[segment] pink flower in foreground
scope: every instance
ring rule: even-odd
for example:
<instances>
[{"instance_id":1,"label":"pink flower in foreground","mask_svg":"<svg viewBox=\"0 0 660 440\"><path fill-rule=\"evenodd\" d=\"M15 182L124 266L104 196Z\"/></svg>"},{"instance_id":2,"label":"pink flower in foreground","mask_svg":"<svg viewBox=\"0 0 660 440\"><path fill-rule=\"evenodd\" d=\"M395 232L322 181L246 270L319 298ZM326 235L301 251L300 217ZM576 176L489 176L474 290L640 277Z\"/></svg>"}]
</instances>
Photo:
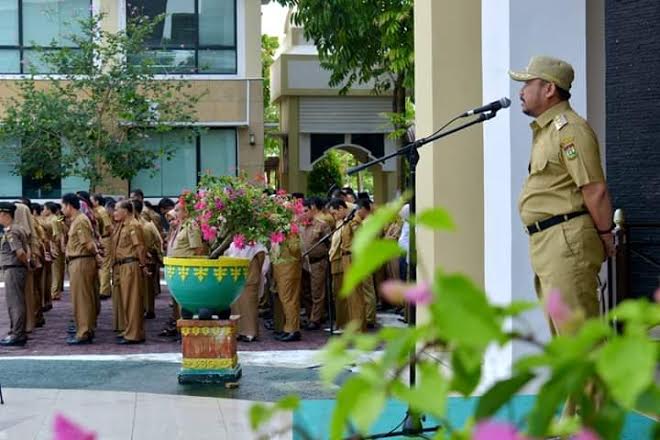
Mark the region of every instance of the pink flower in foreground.
<instances>
[{"instance_id":1,"label":"pink flower in foreground","mask_svg":"<svg viewBox=\"0 0 660 440\"><path fill-rule=\"evenodd\" d=\"M61 414L56 414L54 422L54 440L96 440L96 434L92 432L86 431L76 424Z\"/></svg>"},{"instance_id":2,"label":"pink flower in foreground","mask_svg":"<svg viewBox=\"0 0 660 440\"><path fill-rule=\"evenodd\" d=\"M418 305L427 305L431 303L433 299L433 295L431 290L429 284L423 281L419 281L418 284L409 287L404 293L404 298L409 302Z\"/></svg>"},{"instance_id":3,"label":"pink flower in foreground","mask_svg":"<svg viewBox=\"0 0 660 440\"><path fill-rule=\"evenodd\" d=\"M279 232L272 233L270 236L270 240L272 244L279 244L285 241L285 236L283 232L279 231Z\"/></svg>"},{"instance_id":4,"label":"pink flower in foreground","mask_svg":"<svg viewBox=\"0 0 660 440\"><path fill-rule=\"evenodd\" d=\"M405 298L404 295L406 291L410 286L406 283L400 280L391 279L385 281L380 284L380 289L382 296L388 303L396 305L403 304Z\"/></svg>"},{"instance_id":5,"label":"pink flower in foreground","mask_svg":"<svg viewBox=\"0 0 660 440\"><path fill-rule=\"evenodd\" d=\"M474 440L524 440L524 437L518 433L515 427L508 423L488 420L477 424L474 430L472 438Z\"/></svg>"},{"instance_id":6,"label":"pink flower in foreground","mask_svg":"<svg viewBox=\"0 0 660 440\"><path fill-rule=\"evenodd\" d=\"M194 208L195 210L199 210L200 211L206 209L207 205L203 200L201 200L196 203L195 202Z\"/></svg>"},{"instance_id":7,"label":"pink flower in foreground","mask_svg":"<svg viewBox=\"0 0 660 440\"><path fill-rule=\"evenodd\" d=\"M556 326L561 327L569 322L572 318L573 313L569 306L564 301L559 289L552 289L548 294L545 306L546 311Z\"/></svg>"},{"instance_id":8,"label":"pink flower in foreground","mask_svg":"<svg viewBox=\"0 0 660 440\"><path fill-rule=\"evenodd\" d=\"M244 249L246 245L246 241L245 236L241 234L238 234L234 236L233 241L233 245L238 249Z\"/></svg>"},{"instance_id":9,"label":"pink flower in foreground","mask_svg":"<svg viewBox=\"0 0 660 440\"><path fill-rule=\"evenodd\" d=\"M589 429L587 428L583 428L579 433L572 437L572 440L600 440L600 437L595 433Z\"/></svg>"},{"instance_id":10,"label":"pink flower in foreground","mask_svg":"<svg viewBox=\"0 0 660 440\"><path fill-rule=\"evenodd\" d=\"M290 230L292 234L298 234L299 232L299 228L297 224L296 223L292 223L290 226Z\"/></svg>"}]
</instances>

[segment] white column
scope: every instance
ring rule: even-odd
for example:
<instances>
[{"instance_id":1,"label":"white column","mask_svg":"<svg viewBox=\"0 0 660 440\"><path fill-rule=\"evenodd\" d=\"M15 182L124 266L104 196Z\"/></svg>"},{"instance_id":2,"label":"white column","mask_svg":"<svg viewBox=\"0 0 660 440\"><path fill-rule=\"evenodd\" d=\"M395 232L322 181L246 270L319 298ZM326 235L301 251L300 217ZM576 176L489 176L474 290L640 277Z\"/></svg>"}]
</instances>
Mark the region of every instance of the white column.
<instances>
[{"instance_id":1,"label":"white column","mask_svg":"<svg viewBox=\"0 0 660 440\"><path fill-rule=\"evenodd\" d=\"M530 118L522 114L518 96L521 84L510 80L507 73L510 68L523 69L532 55L548 55L564 59L573 65L576 75L572 90L572 106L579 114L586 115L587 87L587 23L586 0L557 0L551 3L535 0L482 0L482 42L483 102L489 102L506 95L513 101L510 109L499 112L497 118L484 126L484 176L485 284L489 297L495 301L505 303L515 300L536 300L528 252L528 238L523 231L517 208L517 200L527 173L531 144ZM488 379L509 375L513 360L528 352L530 346L515 344L502 350L490 350L487 356L485 370ZM530 328L537 337L548 340L549 334L546 321L540 309L525 315L526 325L514 325L521 330Z\"/></svg>"}]
</instances>

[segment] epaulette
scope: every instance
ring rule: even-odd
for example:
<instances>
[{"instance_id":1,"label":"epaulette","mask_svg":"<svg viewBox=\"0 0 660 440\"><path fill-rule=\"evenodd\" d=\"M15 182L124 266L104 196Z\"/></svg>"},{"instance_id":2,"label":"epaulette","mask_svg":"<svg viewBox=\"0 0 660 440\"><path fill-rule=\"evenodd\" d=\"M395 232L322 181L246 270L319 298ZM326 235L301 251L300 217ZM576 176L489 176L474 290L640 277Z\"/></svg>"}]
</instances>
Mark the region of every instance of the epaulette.
<instances>
[{"instance_id":1,"label":"epaulette","mask_svg":"<svg viewBox=\"0 0 660 440\"><path fill-rule=\"evenodd\" d=\"M559 131L565 126L568 124L568 120L564 114L560 114L556 116L555 115L553 122L556 130Z\"/></svg>"}]
</instances>

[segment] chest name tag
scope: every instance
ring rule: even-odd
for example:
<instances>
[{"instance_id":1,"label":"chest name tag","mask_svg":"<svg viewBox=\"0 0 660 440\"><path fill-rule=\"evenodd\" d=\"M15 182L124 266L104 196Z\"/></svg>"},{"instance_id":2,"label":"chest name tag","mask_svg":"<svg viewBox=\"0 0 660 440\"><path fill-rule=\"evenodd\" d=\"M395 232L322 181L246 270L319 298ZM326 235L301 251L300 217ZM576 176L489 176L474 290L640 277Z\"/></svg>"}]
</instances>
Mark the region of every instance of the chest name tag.
<instances>
[{"instance_id":1,"label":"chest name tag","mask_svg":"<svg viewBox=\"0 0 660 440\"><path fill-rule=\"evenodd\" d=\"M565 155L567 159L572 160L576 158L577 156L577 151L574 144L570 143L562 147L563 149L564 155Z\"/></svg>"}]
</instances>

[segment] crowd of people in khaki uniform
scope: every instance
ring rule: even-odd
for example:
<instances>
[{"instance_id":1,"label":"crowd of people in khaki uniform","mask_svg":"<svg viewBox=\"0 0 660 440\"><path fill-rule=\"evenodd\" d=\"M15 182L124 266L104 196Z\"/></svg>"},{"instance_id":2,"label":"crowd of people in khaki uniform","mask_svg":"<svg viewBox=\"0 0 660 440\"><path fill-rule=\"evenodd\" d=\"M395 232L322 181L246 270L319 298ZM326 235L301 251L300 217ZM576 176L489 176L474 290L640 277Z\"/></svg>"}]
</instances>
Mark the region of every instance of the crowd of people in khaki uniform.
<instances>
[{"instance_id":1,"label":"crowd of people in khaki uniform","mask_svg":"<svg viewBox=\"0 0 660 440\"><path fill-rule=\"evenodd\" d=\"M65 194L60 203L48 202L42 205L23 199L19 202L0 202L0 223L4 229L0 250L0 266L4 274L6 295L10 318L10 334L0 341L3 346L24 346L33 329L47 325L44 314L53 308L52 302L62 300L65 272L69 278L72 310L72 319L66 342L72 346L93 343L102 301L111 299L113 312L113 324L118 344L137 344L145 341L144 320L155 318L154 299L160 291L160 273L166 229L163 225L161 214L174 208L174 202L165 198L158 207L160 215L151 206L145 207L142 190L134 190L130 199L117 201L83 191Z\"/></svg>"},{"instance_id":2,"label":"crowd of people in khaki uniform","mask_svg":"<svg viewBox=\"0 0 660 440\"><path fill-rule=\"evenodd\" d=\"M137 188L128 199L116 200L83 191L63 195L61 203L47 202L43 206L25 199L18 202L0 202L0 223L5 231L0 246L0 267L4 273L10 324L9 334L0 344L7 346L24 346L34 328L46 325L45 314L53 308L52 302L62 300L66 272L70 283L71 321L66 342L71 345L93 344L102 303L107 300L112 306L112 323L119 344L138 344L145 341L145 319L155 319L155 298L160 292L160 279L163 256L190 257L208 255L208 248L194 223L185 221L189 215L182 206L165 197L156 207L145 202L143 192ZM343 274L351 262L351 244L355 233L373 209L368 196L357 197L350 188L335 191L328 202L315 197L304 199L300 230L276 246L248 245L241 249L231 248L226 254L251 259L244 292L232 306L231 313L239 317L239 340L250 343L259 337L260 317L278 340L288 342L301 340L301 329L318 332L331 319L339 331L353 320L361 330L375 327L377 302L376 285L385 278L397 278L402 275L398 260L377 275L363 282L347 300L338 297ZM181 317L190 318L193 314L178 307L172 298L172 314L160 335L177 338L176 321ZM388 238L399 239L402 220L387 230ZM328 296L333 296L332 312L328 308Z\"/></svg>"}]
</instances>

